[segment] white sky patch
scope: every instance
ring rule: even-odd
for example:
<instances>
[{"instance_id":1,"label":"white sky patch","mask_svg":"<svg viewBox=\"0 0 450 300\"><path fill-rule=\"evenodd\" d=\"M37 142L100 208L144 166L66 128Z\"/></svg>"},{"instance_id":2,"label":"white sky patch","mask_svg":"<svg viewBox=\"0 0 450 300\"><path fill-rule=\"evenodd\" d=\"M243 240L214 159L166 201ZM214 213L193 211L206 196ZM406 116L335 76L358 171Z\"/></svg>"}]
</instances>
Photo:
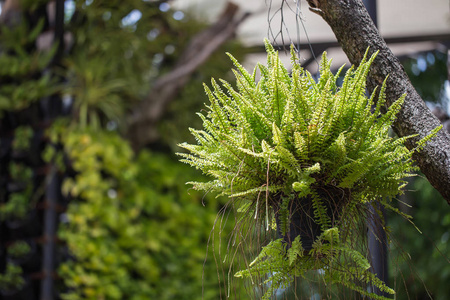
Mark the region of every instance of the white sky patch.
<instances>
[{"instance_id":1,"label":"white sky patch","mask_svg":"<svg viewBox=\"0 0 450 300\"><path fill-rule=\"evenodd\" d=\"M114 199L117 197L117 193L116 190L112 189L109 189L107 193L109 198Z\"/></svg>"},{"instance_id":2,"label":"white sky patch","mask_svg":"<svg viewBox=\"0 0 450 300\"><path fill-rule=\"evenodd\" d=\"M130 26L134 25L141 19L142 15L142 14L139 10L135 9L134 9L126 16L121 21L123 26Z\"/></svg>"},{"instance_id":3,"label":"white sky patch","mask_svg":"<svg viewBox=\"0 0 450 300\"><path fill-rule=\"evenodd\" d=\"M427 54L427 61L429 65L434 65L435 61L435 57L433 53L429 52Z\"/></svg>"},{"instance_id":4,"label":"white sky patch","mask_svg":"<svg viewBox=\"0 0 450 300\"><path fill-rule=\"evenodd\" d=\"M152 29L147 35L147 39L150 41L151 41L155 40L160 33L160 30L156 28Z\"/></svg>"},{"instance_id":5,"label":"white sky patch","mask_svg":"<svg viewBox=\"0 0 450 300\"><path fill-rule=\"evenodd\" d=\"M446 100L449 101L450 99L450 84L449 80L446 80L444 84L444 91ZM450 116L450 105L447 105L446 111L447 109L447 114L449 114Z\"/></svg>"},{"instance_id":6,"label":"white sky patch","mask_svg":"<svg viewBox=\"0 0 450 300\"><path fill-rule=\"evenodd\" d=\"M64 2L64 3L65 21L68 22L72 17L75 11L75 3L73 0L69 0Z\"/></svg>"},{"instance_id":7,"label":"white sky patch","mask_svg":"<svg viewBox=\"0 0 450 300\"><path fill-rule=\"evenodd\" d=\"M423 72L427 69L427 62L423 56L419 56L417 60L417 66L420 71Z\"/></svg>"},{"instance_id":8,"label":"white sky patch","mask_svg":"<svg viewBox=\"0 0 450 300\"><path fill-rule=\"evenodd\" d=\"M178 21L183 19L184 17L184 13L181 11L176 11L175 13L174 11L173 17L175 20L179 20Z\"/></svg>"},{"instance_id":9,"label":"white sky patch","mask_svg":"<svg viewBox=\"0 0 450 300\"><path fill-rule=\"evenodd\" d=\"M167 12L170 8L170 4L163 2L165 3L161 3L159 7L159 9L163 12Z\"/></svg>"}]
</instances>

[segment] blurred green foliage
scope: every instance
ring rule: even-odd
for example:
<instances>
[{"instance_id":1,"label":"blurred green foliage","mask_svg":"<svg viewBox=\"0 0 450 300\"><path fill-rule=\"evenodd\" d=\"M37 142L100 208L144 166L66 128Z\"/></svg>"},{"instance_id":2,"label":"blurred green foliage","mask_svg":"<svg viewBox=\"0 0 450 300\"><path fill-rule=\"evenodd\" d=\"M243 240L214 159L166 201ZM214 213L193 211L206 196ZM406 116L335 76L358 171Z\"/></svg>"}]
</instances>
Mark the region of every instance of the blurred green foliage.
<instances>
[{"instance_id":1,"label":"blurred green foliage","mask_svg":"<svg viewBox=\"0 0 450 300\"><path fill-rule=\"evenodd\" d=\"M218 74L222 74L224 80L232 81L234 74L230 71L232 64L225 52L231 52L239 60L243 60L246 51L237 41L227 43L226 48L224 47L211 55L209 62L201 66L194 74L188 84L184 87L176 101L170 103L164 116L164 121L158 125L162 141L166 144L171 147L171 152L177 152L181 149L176 145L181 141L185 141L193 144L195 140L188 128L201 128L202 124L202 120L196 116L193 112L201 111L205 109L205 105L208 101L204 90L203 83L209 83L212 77L218 76Z\"/></svg>"},{"instance_id":2,"label":"blurred green foliage","mask_svg":"<svg viewBox=\"0 0 450 300\"><path fill-rule=\"evenodd\" d=\"M19 290L25 285L25 281L23 277L22 276L22 271L21 267L15 265L9 262L8 264L7 262L5 273L1 274L0 272L0 291L5 292L14 292Z\"/></svg>"},{"instance_id":3,"label":"blurred green foliage","mask_svg":"<svg viewBox=\"0 0 450 300\"><path fill-rule=\"evenodd\" d=\"M13 141L12 146L14 150L21 151L21 150L26 151L30 146L30 141L33 135L33 131L31 127L27 126L20 126L15 129L15 137Z\"/></svg>"},{"instance_id":4,"label":"blurred green foliage","mask_svg":"<svg viewBox=\"0 0 450 300\"><path fill-rule=\"evenodd\" d=\"M77 122L83 126L89 125L97 127L105 125L105 121L114 121L123 128L125 115L131 107L148 94L155 79L169 70L173 66L192 35L202 29L204 25L186 16L183 20L175 20L172 16L174 10L160 11L158 3L138 0L125 1L73 1L75 13L68 24L68 30L74 35L73 48L71 55L64 57L64 65L67 69L68 81L65 92L74 97L74 108L73 112Z\"/></svg>"},{"instance_id":5,"label":"blurred green foliage","mask_svg":"<svg viewBox=\"0 0 450 300\"><path fill-rule=\"evenodd\" d=\"M407 205L399 203L400 209L405 210L413 217L413 221L421 233L412 225L408 223L403 219L389 214L388 223L392 233L390 269L391 282L395 283L397 290L397 299L421 299L429 299L428 293L436 300L446 300L450 294L450 287L447 283L450 279L450 247L448 241L450 237L449 227L450 223L450 207L442 197L429 183L424 177L417 177L410 185L411 191L405 194L401 201L406 201Z\"/></svg>"},{"instance_id":6,"label":"blurred green foliage","mask_svg":"<svg viewBox=\"0 0 450 300\"><path fill-rule=\"evenodd\" d=\"M172 18L173 11L162 12L155 3L134 0L126 1L94 1L88 5L83 1L75 1L77 12L69 25L75 37L74 51L64 61L69 80L65 90L74 100L71 125L63 121L60 125L55 124L49 132L55 143L61 143L76 175L66 178L62 187L63 193L69 197L68 222L61 226L60 233L74 259L61 264L60 273L68 290L63 293L63 299L199 299L204 288L204 299L219 299L223 291L219 288L216 264L210 251L210 258L204 263L207 246L217 249L219 240L208 242L218 211L223 204L218 200L193 191L189 193L184 183L193 176L198 178L198 174L174 161L170 155L143 150L136 158L125 138L119 135L127 124L123 121L129 109L148 93L154 80L173 66L190 37L204 26L188 17L179 21ZM185 93L170 106L177 113L187 106L198 107L204 98ZM207 70L226 70L229 66L219 60L211 60L211 67L198 71L192 84L203 90L199 81L211 77ZM178 129L168 131L160 130L164 138L154 147L164 150L177 136ZM170 117L170 111L162 121L163 125L175 123L177 116ZM59 154L49 147L46 157L51 160L57 159ZM193 120L186 118L175 126L184 127ZM201 206L202 200L208 204ZM223 228L227 233L231 228Z\"/></svg>"},{"instance_id":7,"label":"blurred green foliage","mask_svg":"<svg viewBox=\"0 0 450 300\"><path fill-rule=\"evenodd\" d=\"M58 271L61 278L60 291L64 299L201 299L220 299L224 292L220 287L214 254L219 247L226 249L226 239L209 239L213 231L226 237L231 230L231 221L215 228L217 213L224 206L223 200L189 190L184 182L202 175L179 163L171 154L145 150L135 156L122 132L126 132L126 118L132 107L148 95L155 80L173 67L192 36L206 26L185 14L181 20L173 18L174 10L159 10L160 1L75 0L66 2L66 45L57 64L51 63L57 50L55 45L44 51L36 50L36 40L47 25L41 20L33 28L24 17L20 25L10 28L0 27L0 63L4 67L0 71L0 113L22 111L43 98L56 93L63 101L63 108L71 114L56 121L47 129L47 136L51 141L41 155L43 160L58 169L58 174L63 179L62 192L69 201L65 220L60 226L59 236L68 250ZM230 49L239 56L239 43L230 43L217 52L205 66L195 72L193 80L169 108L159 127L162 137L153 148L166 150L190 136L186 128L196 118L192 112L199 110L205 99L201 82L208 81L212 75L224 77L231 64L225 59L224 48ZM26 189L20 193L13 193L0 208L24 214L29 211L35 190ZM14 149L26 152L33 146L29 139L42 129L20 127L15 132ZM10 164L9 171L12 180L32 182L34 176L28 165ZM24 16L32 12L42 11L41 5L49 0L29 1L23 1ZM0 209L0 218L7 219L6 214Z\"/></svg>"},{"instance_id":8,"label":"blurred green foliage","mask_svg":"<svg viewBox=\"0 0 450 300\"><path fill-rule=\"evenodd\" d=\"M450 292L450 287L447 283L450 279L450 248L449 243L450 207L438 192L432 187L424 176L420 175L414 178L408 186L410 190L398 201L398 208L412 216L415 224L422 234L402 218L395 215L388 215L387 224L390 228L392 233L390 264L391 285L395 285L397 291L397 299L429 299L442 300L448 299ZM405 60L403 64L415 88L425 101L444 108L448 107L448 99L444 92L444 84L447 78L447 69L446 65L447 55L439 51L423 52L414 57Z\"/></svg>"},{"instance_id":9,"label":"blurred green foliage","mask_svg":"<svg viewBox=\"0 0 450 300\"><path fill-rule=\"evenodd\" d=\"M408 58L402 61L404 67L413 85L417 91L425 101L440 105L445 107L447 105L446 100L447 101L444 91L444 84L447 79L447 55L440 51L437 50L431 51L420 53L413 57Z\"/></svg>"},{"instance_id":10,"label":"blurred green foliage","mask_svg":"<svg viewBox=\"0 0 450 300\"><path fill-rule=\"evenodd\" d=\"M18 25L11 28L7 26L0 26L0 64L2 67L0 71L0 118L5 110L18 110L26 108L32 103L52 94L59 90L59 86L53 78L47 74L42 76L38 76L48 65L56 50L56 47L52 47L50 51L44 52L36 50L29 50L43 29L44 24L43 19L34 27L25 20Z\"/></svg>"},{"instance_id":11,"label":"blurred green foliage","mask_svg":"<svg viewBox=\"0 0 450 300\"><path fill-rule=\"evenodd\" d=\"M31 251L31 247L30 246L26 241L22 240L14 242L12 245L11 244L7 250L9 256L14 259L19 259L25 256Z\"/></svg>"},{"instance_id":12,"label":"blurred green foliage","mask_svg":"<svg viewBox=\"0 0 450 300\"><path fill-rule=\"evenodd\" d=\"M67 242L70 252L76 259L63 264L59 272L69 290L63 295L63 299L165 299L195 299L201 297L202 284L206 287L205 299L218 299L221 292L217 284L216 266L213 259L208 260L203 267L209 235L213 227L220 201L194 191L188 193L184 183L193 176L199 178L198 174L174 161L165 155L143 151L135 160L129 145L117 133L79 129L61 129L60 137L77 175L64 181L63 192L72 198L67 214L68 222L60 227L60 237ZM206 207L201 206L202 200L208 203ZM203 270L206 275L202 281Z\"/></svg>"}]
</instances>

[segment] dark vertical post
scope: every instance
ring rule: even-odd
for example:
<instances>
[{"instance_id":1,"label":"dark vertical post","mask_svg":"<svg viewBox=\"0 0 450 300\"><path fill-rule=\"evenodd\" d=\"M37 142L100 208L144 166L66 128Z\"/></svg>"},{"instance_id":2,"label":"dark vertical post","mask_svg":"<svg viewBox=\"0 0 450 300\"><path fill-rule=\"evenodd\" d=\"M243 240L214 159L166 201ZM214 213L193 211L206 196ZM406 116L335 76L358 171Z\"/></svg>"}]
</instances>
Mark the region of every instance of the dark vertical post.
<instances>
[{"instance_id":1,"label":"dark vertical post","mask_svg":"<svg viewBox=\"0 0 450 300\"><path fill-rule=\"evenodd\" d=\"M377 200L373 205L369 205L369 210L371 213L371 218L367 221L368 233L368 247L370 256L371 270L379 279L386 283L387 283L388 279L387 250L387 239L383 224L385 219L385 215L383 207L382 207ZM378 26L377 21L377 5L376 0L362 0L375 26ZM372 285L372 292L380 296L389 296L388 294L381 291Z\"/></svg>"},{"instance_id":2,"label":"dark vertical post","mask_svg":"<svg viewBox=\"0 0 450 300\"><path fill-rule=\"evenodd\" d=\"M448 49L447 54L448 54L447 61L447 68L448 78L449 84L450 82L450 49Z\"/></svg>"},{"instance_id":3,"label":"dark vertical post","mask_svg":"<svg viewBox=\"0 0 450 300\"><path fill-rule=\"evenodd\" d=\"M375 26L379 26L377 24L377 4L376 0L363 0L363 2L371 18L375 25Z\"/></svg>"},{"instance_id":4,"label":"dark vertical post","mask_svg":"<svg viewBox=\"0 0 450 300\"><path fill-rule=\"evenodd\" d=\"M44 231L43 260L42 266L43 278L41 282L41 293L40 300L53 300L55 297L54 278L56 245L55 245L57 226L57 218L58 216L56 208L60 194L60 181L58 177L57 170L53 162L50 162L50 170L47 175L46 181L45 198ZM64 0L55 0L54 21L54 37L53 42L58 44L58 51L50 64L56 64L59 60L62 54L64 47ZM51 106L59 104L46 98L42 102L44 115L44 118L50 120L55 117L55 109Z\"/></svg>"},{"instance_id":5,"label":"dark vertical post","mask_svg":"<svg viewBox=\"0 0 450 300\"><path fill-rule=\"evenodd\" d=\"M45 203L46 208L44 216L44 234L43 257L43 265L42 269L43 273L43 278L41 282L41 300L50 300L54 299L54 280L53 276L55 263L55 240L57 224L57 219L56 206L60 187L55 169L53 165L47 177L49 181L45 183L47 188L45 192L46 196Z\"/></svg>"},{"instance_id":6,"label":"dark vertical post","mask_svg":"<svg viewBox=\"0 0 450 300\"><path fill-rule=\"evenodd\" d=\"M58 43L58 50L53 60L53 63L57 63L60 59L63 53L64 49L64 5L65 1L63 0L55 0L56 2L55 12L54 29L54 43Z\"/></svg>"},{"instance_id":7,"label":"dark vertical post","mask_svg":"<svg viewBox=\"0 0 450 300\"><path fill-rule=\"evenodd\" d=\"M368 231L368 246L370 257L369 257L371 265L371 272L377 276L382 281L387 284L388 280L387 248L387 240L386 233L383 227L385 215L383 207L382 207L377 200L374 204L375 208L371 205L368 206L371 213L370 219L367 221ZM377 295L387 297L391 295L381 291L373 285L371 291Z\"/></svg>"}]
</instances>

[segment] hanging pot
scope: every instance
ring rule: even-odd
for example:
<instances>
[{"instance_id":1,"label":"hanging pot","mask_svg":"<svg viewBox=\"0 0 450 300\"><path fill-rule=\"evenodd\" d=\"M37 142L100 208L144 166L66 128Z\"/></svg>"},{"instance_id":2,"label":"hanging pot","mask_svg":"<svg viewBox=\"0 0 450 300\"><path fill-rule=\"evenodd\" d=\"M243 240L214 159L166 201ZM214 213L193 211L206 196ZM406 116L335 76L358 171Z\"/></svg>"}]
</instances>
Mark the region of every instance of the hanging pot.
<instances>
[{"instance_id":1,"label":"hanging pot","mask_svg":"<svg viewBox=\"0 0 450 300\"><path fill-rule=\"evenodd\" d=\"M286 247L290 248L296 237L299 236L304 250L307 254L312 249L312 245L323 232L320 225L316 221L317 217L314 211L313 201L311 196L300 198L295 195L288 205L289 223L285 236L282 233L280 215L280 205L282 202L283 195L278 195L275 203L275 215L277 227L277 234L286 243ZM346 191L332 187L329 189L321 189L316 191L327 211L327 215L331 221L331 228L338 221L341 214L342 207L346 204L348 199Z\"/></svg>"}]
</instances>

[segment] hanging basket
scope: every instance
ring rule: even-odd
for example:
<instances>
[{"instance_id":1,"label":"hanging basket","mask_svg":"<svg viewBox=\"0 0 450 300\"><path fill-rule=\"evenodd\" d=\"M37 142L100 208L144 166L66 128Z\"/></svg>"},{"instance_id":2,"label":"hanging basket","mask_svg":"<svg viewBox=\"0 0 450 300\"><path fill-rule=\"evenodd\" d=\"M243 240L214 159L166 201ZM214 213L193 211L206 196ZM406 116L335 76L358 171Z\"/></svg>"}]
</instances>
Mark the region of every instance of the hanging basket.
<instances>
[{"instance_id":1,"label":"hanging basket","mask_svg":"<svg viewBox=\"0 0 450 300\"><path fill-rule=\"evenodd\" d=\"M243 201L239 211L269 224L269 217L275 217L279 239L269 242L255 259L236 275L250 278L270 276L272 285L264 298L268 298L275 290L289 286L294 278L303 271L321 269L328 273L329 282L338 282L349 288L348 275L354 275L353 267L340 270L322 267L336 259L343 259L356 264L362 274L370 277L364 255L360 253L354 242L359 236L352 231L360 229L358 222L366 217L366 202L377 198L390 199L396 196L404 186L404 178L410 177L415 168L411 156L441 129L436 128L418 142L416 148L409 151L405 144L412 137L393 138L389 136L389 129L403 105L406 95L394 101L385 110L387 81L369 98L365 96L366 81L371 63L375 60L376 52L368 58L369 48L357 68L352 67L346 72L342 85L338 85L339 74L331 73L331 62L324 52L320 68L320 76L317 80L299 64L295 49L291 48L292 67L290 71L284 66L272 45L266 39L267 65L258 64L251 74L234 58L236 85L221 80L221 85L212 79L211 88L204 86L210 102L205 113L199 115L203 122L203 129L190 129L198 144L179 144L190 153L179 153L183 161L213 177L209 182L189 182L197 190L218 192ZM314 253L318 259L304 261L303 256ZM267 193L266 201L259 201L262 193ZM370 295L359 288L354 289L363 295ZM331 277L331 273L342 275L342 278ZM238 228L249 228L244 224ZM383 286L389 293L394 292Z\"/></svg>"},{"instance_id":2,"label":"hanging basket","mask_svg":"<svg viewBox=\"0 0 450 300\"><path fill-rule=\"evenodd\" d=\"M306 253L310 251L314 242L321 235L323 231L321 227L317 222L318 217L315 212L312 196L302 197L294 196L292 200L288 204L288 213L289 227L284 235L282 233L282 224L280 214L280 205L283 195L277 195L275 198L275 215L277 227L277 233L279 238L283 238L284 243L286 243L286 248L289 249L296 237L299 236L302 243L302 246ZM330 221L330 227L334 227L341 217L343 208L349 201L348 191L334 187L325 187L316 190L322 206L326 207L327 216Z\"/></svg>"}]
</instances>

